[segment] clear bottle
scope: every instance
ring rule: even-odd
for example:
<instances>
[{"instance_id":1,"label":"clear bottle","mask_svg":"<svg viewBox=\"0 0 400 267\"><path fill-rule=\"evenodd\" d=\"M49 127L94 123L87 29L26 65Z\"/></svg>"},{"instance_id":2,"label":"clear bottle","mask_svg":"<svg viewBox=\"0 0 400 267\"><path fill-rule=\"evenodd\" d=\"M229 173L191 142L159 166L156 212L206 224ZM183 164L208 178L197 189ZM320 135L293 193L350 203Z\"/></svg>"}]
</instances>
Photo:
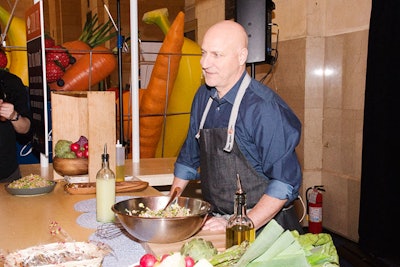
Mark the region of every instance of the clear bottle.
<instances>
[{"instance_id":1,"label":"clear bottle","mask_svg":"<svg viewBox=\"0 0 400 267\"><path fill-rule=\"evenodd\" d=\"M96 176L96 215L97 221L102 222L110 222L114 221L115 215L111 208L115 204L116 194L116 184L115 175L113 171L109 167L109 155L107 152L107 144L104 147L104 152L101 157L102 161L102 168L98 172Z\"/></svg>"},{"instance_id":2,"label":"clear bottle","mask_svg":"<svg viewBox=\"0 0 400 267\"><path fill-rule=\"evenodd\" d=\"M247 215L246 193L242 189L240 179L238 174L237 176L237 190L235 194L235 204L234 213L229 219L226 228L226 248L241 244L242 242L246 240L250 242L254 241L255 237L255 230L254 225L251 219Z\"/></svg>"},{"instance_id":3,"label":"clear bottle","mask_svg":"<svg viewBox=\"0 0 400 267\"><path fill-rule=\"evenodd\" d=\"M121 144L119 140L118 141L116 145L116 182L121 182L125 181L125 147Z\"/></svg>"}]
</instances>

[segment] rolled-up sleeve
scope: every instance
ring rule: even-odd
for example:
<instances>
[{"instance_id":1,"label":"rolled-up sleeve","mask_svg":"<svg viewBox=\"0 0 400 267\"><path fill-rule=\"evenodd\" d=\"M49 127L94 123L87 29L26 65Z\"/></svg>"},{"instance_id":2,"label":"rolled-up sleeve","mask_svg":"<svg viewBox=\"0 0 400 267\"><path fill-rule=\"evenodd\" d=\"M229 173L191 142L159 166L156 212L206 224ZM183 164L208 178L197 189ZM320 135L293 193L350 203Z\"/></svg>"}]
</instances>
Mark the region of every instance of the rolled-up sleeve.
<instances>
[{"instance_id":1,"label":"rolled-up sleeve","mask_svg":"<svg viewBox=\"0 0 400 267\"><path fill-rule=\"evenodd\" d=\"M186 180L192 180L199 179L199 173L194 169L190 167L180 163L176 162L174 166L174 176Z\"/></svg>"},{"instance_id":2,"label":"rolled-up sleeve","mask_svg":"<svg viewBox=\"0 0 400 267\"><path fill-rule=\"evenodd\" d=\"M296 154L295 149L299 143L301 135L301 123L295 114L281 98L275 93L264 88L254 87L250 87L254 89L247 92L254 95L244 99L242 112L236 128L237 142L241 150L252 166L268 180L268 185L264 194L280 199L288 199L288 203L294 200L298 197L298 191L301 185L302 179L301 167Z\"/></svg>"},{"instance_id":3,"label":"rolled-up sleeve","mask_svg":"<svg viewBox=\"0 0 400 267\"><path fill-rule=\"evenodd\" d=\"M198 169L200 165L200 149L198 141L196 137L197 132L198 134L201 117L203 113L204 108L207 101L210 96L210 92L204 85L199 88L196 94L193 101L191 109L190 122L187 136L182 146L179 154L175 163L174 175L179 178L187 180L193 180L201 178L199 172L198 174Z\"/></svg>"}]
</instances>

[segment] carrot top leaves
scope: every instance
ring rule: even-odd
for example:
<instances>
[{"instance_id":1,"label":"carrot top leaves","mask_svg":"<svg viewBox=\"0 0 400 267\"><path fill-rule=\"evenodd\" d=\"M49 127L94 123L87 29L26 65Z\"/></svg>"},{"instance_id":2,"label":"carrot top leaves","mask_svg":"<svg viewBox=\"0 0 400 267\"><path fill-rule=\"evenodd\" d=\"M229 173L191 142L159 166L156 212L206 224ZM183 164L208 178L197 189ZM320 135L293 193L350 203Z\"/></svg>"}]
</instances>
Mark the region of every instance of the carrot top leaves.
<instances>
[{"instance_id":1,"label":"carrot top leaves","mask_svg":"<svg viewBox=\"0 0 400 267\"><path fill-rule=\"evenodd\" d=\"M117 35L116 30L112 31L114 27L110 19L105 24L98 23L98 15L96 14L93 16L89 16L85 24L81 35L78 39L88 44L92 48L97 46L111 39Z\"/></svg>"}]
</instances>

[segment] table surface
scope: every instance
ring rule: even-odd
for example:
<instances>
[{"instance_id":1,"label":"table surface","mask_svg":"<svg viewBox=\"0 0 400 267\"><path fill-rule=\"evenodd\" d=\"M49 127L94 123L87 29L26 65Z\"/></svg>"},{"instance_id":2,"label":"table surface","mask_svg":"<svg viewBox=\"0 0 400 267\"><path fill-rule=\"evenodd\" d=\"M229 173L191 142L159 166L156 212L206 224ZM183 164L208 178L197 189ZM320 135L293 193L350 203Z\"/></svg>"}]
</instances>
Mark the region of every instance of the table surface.
<instances>
[{"instance_id":1,"label":"table surface","mask_svg":"<svg viewBox=\"0 0 400 267\"><path fill-rule=\"evenodd\" d=\"M11 195L5 191L5 183L0 183L0 210L1 214L0 225L0 250L7 252L41 244L51 243L60 241L50 234L49 227L50 222L55 221L76 241L88 241L89 236L94 232L94 229L84 228L77 224L76 220L81 213L75 210L74 206L77 202L88 199L93 198L95 195L71 195L65 192L63 187L65 183L63 180L57 182L55 190L47 194L35 196L28 196L24 197ZM140 164L127 164L126 173L134 176L139 175L152 175L166 173L170 171L172 159L158 159L153 161L149 159ZM142 244L146 251L159 255L170 252L179 251L181 246L185 241L169 244ZM224 249L225 245L225 234L205 231L201 231L192 238L199 237L212 241L215 246L220 250ZM50 164L46 169L37 164L22 166L21 170L23 176L31 173L35 174L39 174L49 179L52 179L52 169ZM144 190L139 192L119 193L116 195L153 196L162 195L162 193L150 186Z\"/></svg>"}]
</instances>

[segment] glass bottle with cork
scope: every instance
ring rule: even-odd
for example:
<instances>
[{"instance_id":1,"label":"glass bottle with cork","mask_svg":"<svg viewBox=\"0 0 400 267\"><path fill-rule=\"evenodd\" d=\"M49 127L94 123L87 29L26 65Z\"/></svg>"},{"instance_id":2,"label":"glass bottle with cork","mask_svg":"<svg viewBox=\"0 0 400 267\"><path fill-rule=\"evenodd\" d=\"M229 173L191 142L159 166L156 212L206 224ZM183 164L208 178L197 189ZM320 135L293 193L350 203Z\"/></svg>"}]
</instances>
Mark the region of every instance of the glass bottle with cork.
<instances>
[{"instance_id":1,"label":"glass bottle with cork","mask_svg":"<svg viewBox=\"0 0 400 267\"><path fill-rule=\"evenodd\" d=\"M96 179L96 217L97 221L106 223L107 222L113 222L115 217L114 213L111 208L115 204L116 196L116 181L114 172L109 168L109 155L107 152L107 145L105 144L104 148L104 152L101 156L102 161L102 165L101 169L97 172Z\"/></svg>"},{"instance_id":2,"label":"glass bottle with cork","mask_svg":"<svg viewBox=\"0 0 400 267\"><path fill-rule=\"evenodd\" d=\"M229 218L226 228L226 249L235 245L239 245L246 240L250 242L254 241L255 237L255 231L254 224L251 219L247 215L247 206L246 193L243 191L239 175L237 175L237 190L235 194L234 214Z\"/></svg>"}]
</instances>

